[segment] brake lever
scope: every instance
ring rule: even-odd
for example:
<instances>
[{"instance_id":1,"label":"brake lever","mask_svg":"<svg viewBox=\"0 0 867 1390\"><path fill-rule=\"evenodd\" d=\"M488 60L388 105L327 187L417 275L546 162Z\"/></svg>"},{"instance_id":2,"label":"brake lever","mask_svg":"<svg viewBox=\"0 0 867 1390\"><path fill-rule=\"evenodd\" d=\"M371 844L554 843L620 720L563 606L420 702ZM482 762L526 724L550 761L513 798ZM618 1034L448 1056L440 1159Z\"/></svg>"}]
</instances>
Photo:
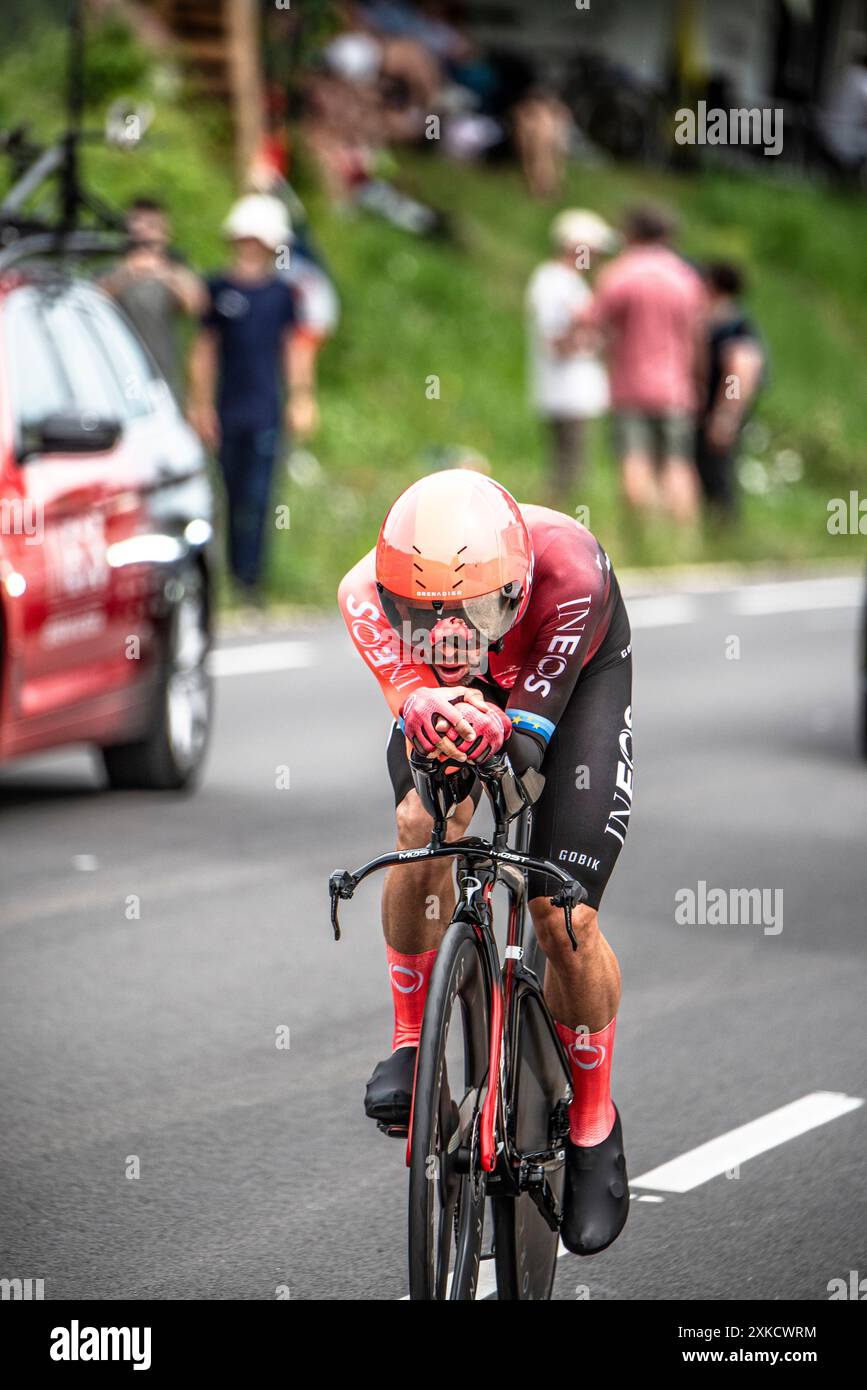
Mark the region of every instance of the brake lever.
<instances>
[{"instance_id":1,"label":"brake lever","mask_svg":"<svg viewBox=\"0 0 867 1390\"><path fill-rule=\"evenodd\" d=\"M573 952L577 952L578 946L577 940L572 925L572 908L570 903L564 903L563 907L565 923L567 934L571 943Z\"/></svg>"},{"instance_id":2,"label":"brake lever","mask_svg":"<svg viewBox=\"0 0 867 1390\"><path fill-rule=\"evenodd\" d=\"M358 881L354 875L347 870L337 870L330 875L329 882L331 924L335 941L340 941L341 933L338 915L339 899L351 899L357 886Z\"/></svg>"},{"instance_id":3,"label":"brake lever","mask_svg":"<svg viewBox=\"0 0 867 1390\"><path fill-rule=\"evenodd\" d=\"M572 908L586 901L589 895L586 890L576 879L562 886L558 893L550 898L551 905L563 907L566 930L574 953L578 951L578 944L572 925Z\"/></svg>"}]
</instances>

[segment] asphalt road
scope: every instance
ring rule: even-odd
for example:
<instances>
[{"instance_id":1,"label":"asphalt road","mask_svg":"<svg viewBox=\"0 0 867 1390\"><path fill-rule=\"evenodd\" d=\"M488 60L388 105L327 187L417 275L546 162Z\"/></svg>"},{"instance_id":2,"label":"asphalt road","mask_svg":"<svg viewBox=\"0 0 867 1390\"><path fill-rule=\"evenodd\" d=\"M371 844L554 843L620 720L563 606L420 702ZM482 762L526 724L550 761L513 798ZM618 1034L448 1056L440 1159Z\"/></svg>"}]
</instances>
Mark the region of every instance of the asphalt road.
<instances>
[{"instance_id":1,"label":"asphalt road","mask_svg":"<svg viewBox=\"0 0 867 1390\"><path fill-rule=\"evenodd\" d=\"M333 944L328 919L327 874L391 846L390 799L382 761L388 720L377 689L336 625L233 641L219 660L217 727L205 781L195 797L107 794L86 751L23 761L0 774L2 896L0 1277L44 1278L46 1298L270 1299L283 1287L295 1299L399 1299L406 1293L404 1146L381 1137L362 1114L363 1084L390 1040L390 1010L374 883L344 908L344 941ZM626 991L618 1025L614 1080L633 1178L816 1091L867 1098L864 1027L867 768L858 758L854 731L858 585L813 579L799 584L634 600L636 795L632 829L601 911L604 929L620 955ZM867 1143L867 1105L859 1105L739 1164L738 1176L705 1176L683 1193L636 1186L627 1229L608 1253L561 1260L554 1295L562 1299L826 1299L828 1281L867 1269L863 1156ZM782 891L782 925L678 925L675 894L702 881L710 888Z\"/></svg>"}]
</instances>

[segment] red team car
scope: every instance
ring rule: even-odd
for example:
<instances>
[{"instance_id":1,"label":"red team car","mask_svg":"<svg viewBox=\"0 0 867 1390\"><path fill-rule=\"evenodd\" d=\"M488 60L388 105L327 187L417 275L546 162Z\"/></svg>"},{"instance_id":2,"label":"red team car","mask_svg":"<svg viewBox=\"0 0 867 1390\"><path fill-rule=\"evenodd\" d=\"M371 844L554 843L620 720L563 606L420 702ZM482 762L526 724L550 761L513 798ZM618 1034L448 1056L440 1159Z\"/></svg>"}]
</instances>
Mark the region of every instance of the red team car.
<instances>
[{"instance_id":1,"label":"red team car","mask_svg":"<svg viewBox=\"0 0 867 1390\"><path fill-rule=\"evenodd\" d=\"M173 789L192 782L204 756L210 717L210 689L206 666L210 628L212 500L202 448L148 354L116 307L91 284L53 271L0 272L0 761L58 745L84 742L98 747L111 785Z\"/></svg>"}]
</instances>

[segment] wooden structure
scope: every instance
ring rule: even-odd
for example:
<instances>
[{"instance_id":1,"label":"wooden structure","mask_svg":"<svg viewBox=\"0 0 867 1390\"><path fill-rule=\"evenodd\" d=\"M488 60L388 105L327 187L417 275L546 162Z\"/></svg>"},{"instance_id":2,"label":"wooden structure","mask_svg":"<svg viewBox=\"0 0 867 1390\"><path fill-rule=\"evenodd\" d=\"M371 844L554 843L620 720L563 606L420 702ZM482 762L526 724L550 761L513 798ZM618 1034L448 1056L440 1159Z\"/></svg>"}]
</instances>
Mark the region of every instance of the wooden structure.
<instances>
[{"instance_id":1,"label":"wooden structure","mask_svg":"<svg viewBox=\"0 0 867 1390\"><path fill-rule=\"evenodd\" d=\"M179 45L185 60L202 89L213 99L228 104L233 121L238 177L243 180L262 139L264 123L264 86L262 73L260 20L258 0L140 0L142 7L154 12Z\"/></svg>"}]
</instances>

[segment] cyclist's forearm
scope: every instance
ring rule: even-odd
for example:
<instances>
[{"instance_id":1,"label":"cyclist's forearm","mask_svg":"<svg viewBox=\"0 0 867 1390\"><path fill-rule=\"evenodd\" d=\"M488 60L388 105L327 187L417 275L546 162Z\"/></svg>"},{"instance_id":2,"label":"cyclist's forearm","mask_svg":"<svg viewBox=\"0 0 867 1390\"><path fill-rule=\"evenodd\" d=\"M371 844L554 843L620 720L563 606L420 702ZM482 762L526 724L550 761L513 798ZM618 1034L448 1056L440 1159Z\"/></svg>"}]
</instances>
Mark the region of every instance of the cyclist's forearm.
<instances>
[{"instance_id":1,"label":"cyclist's forearm","mask_svg":"<svg viewBox=\"0 0 867 1390\"><path fill-rule=\"evenodd\" d=\"M530 769L539 770L544 757L545 749L541 741L531 734L513 729L509 738L504 746L514 770L520 777Z\"/></svg>"},{"instance_id":2,"label":"cyclist's forearm","mask_svg":"<svg viewBox=\"0 0 867 1390\"><path fill-rule=\"evenodd\" d=\"M399 719L402 706L408 694L426 683L426 672L403 658L399 642L381 610L376 592L366 572L371 556L365 556L341 581L338 591L338 604L349 634L362 660L376 678L394 718Z\"/></svg>"}]
</instances>

